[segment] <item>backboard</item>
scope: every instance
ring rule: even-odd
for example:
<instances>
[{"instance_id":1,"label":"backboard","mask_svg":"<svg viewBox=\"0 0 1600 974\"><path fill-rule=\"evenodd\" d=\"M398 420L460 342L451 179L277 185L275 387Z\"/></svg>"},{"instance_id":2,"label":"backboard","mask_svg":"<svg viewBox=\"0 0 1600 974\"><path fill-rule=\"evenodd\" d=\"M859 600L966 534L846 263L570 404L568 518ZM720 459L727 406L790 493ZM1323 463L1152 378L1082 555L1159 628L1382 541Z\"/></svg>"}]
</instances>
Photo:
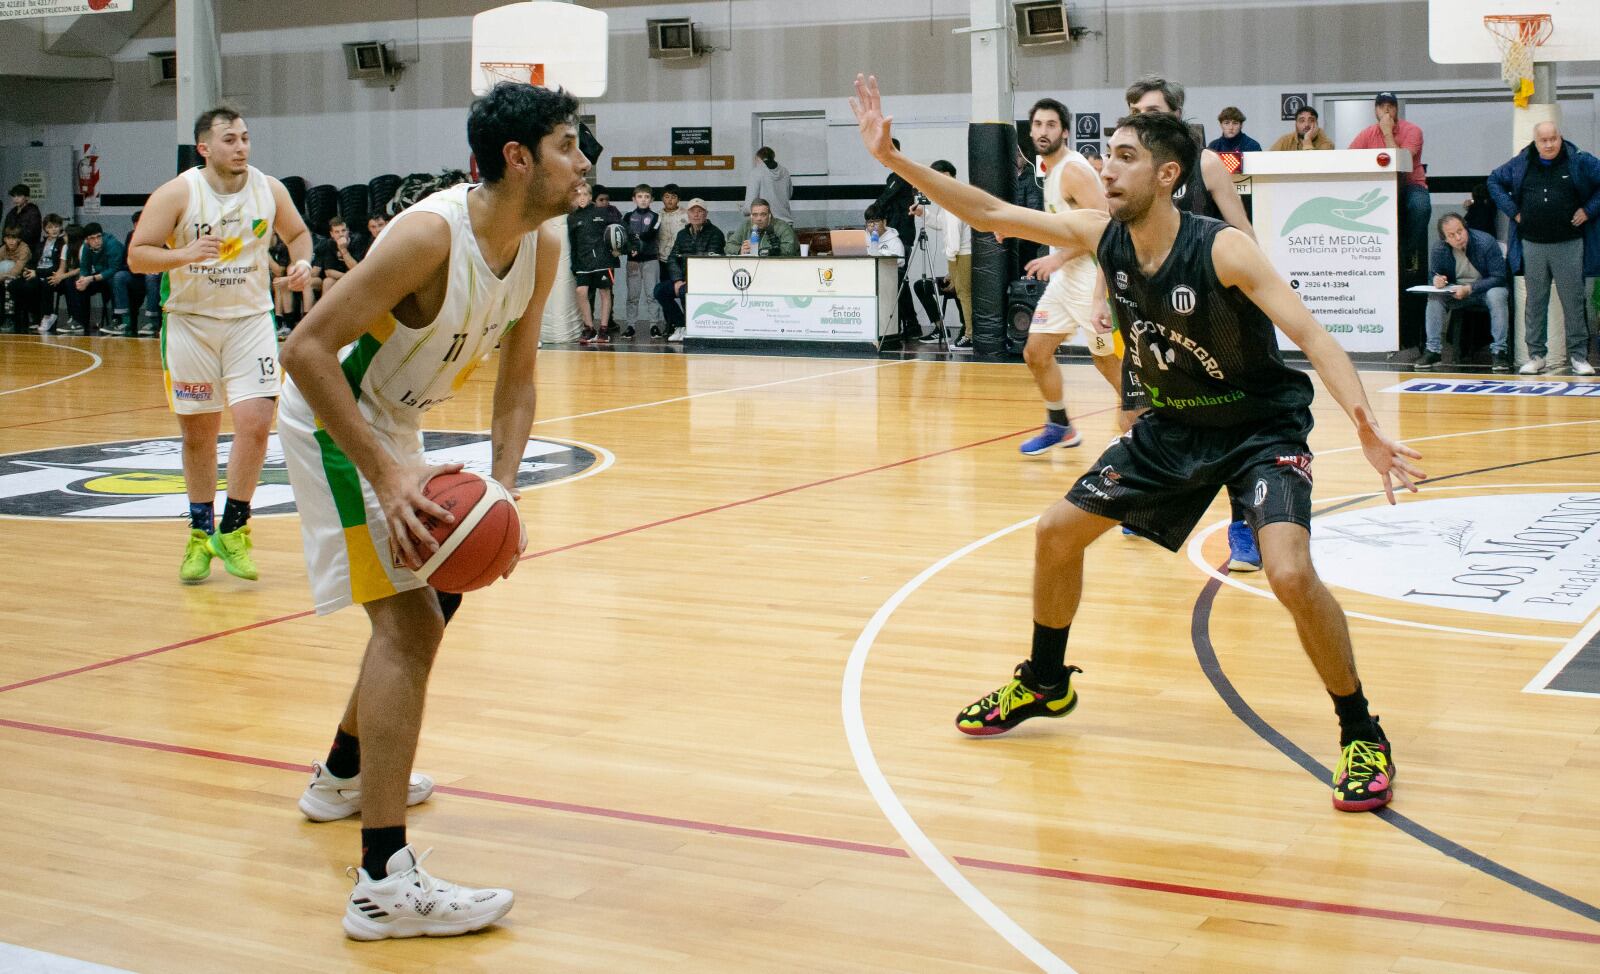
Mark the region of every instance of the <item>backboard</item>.
<instances>
[{"instance_id":1,"label":"backboard","mask_svg":"<svg viewBox=\"0 0 1600 974\"><path fill-rule=\"evenodd\" d=\"M1501 55L1493 36L1483 23L1483 16L1498 14L1551 14L1554 34L1533 55L1534 62L1552 62L1600 60L1600 0L1429 0L1429 53L1433 62L1443 64L1466 63L1500 64Z\"/></svg>"},{"instance_id":2,"label":"backboard","mask_svg":"<svg viewBox=\"0 0 1600 974\"><path fill-rule=\"evenodd\" d=\"M552 88L561 87L580 98L603 97L607 86L607 14L571 3L557 2L521 2L483 11L473 16L471 48L471 84L474 95L485 94L497 81L516 72L504 66L485 70L482 65L526 65L533 69L533 82Z\"/></svg>"}]
</instances>

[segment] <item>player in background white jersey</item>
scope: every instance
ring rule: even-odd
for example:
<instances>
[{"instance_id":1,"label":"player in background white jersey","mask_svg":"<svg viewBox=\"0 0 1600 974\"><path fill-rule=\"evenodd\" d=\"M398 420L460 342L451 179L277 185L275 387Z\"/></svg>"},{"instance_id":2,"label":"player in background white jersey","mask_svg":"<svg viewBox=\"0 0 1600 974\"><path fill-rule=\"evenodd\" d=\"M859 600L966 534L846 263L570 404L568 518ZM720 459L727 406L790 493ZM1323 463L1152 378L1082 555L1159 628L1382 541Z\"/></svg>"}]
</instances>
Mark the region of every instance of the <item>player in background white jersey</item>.
<instances>
[{"instance_id":1,"label":"player in background white jersey","mask_svg":"<svg viewBox=\"0 0 1600 974\"><path fill-rule=\"evenodd\" d=\"M340 286L318 303L286 342L282 360L289 375L279 432L301 516L311 585L320 613L361 603L372 625L360 673L326 762L317 764L299 808L317 822L361 815L362 861L342 922L348 936L360 940L461 934L497 922L513 905L510 890L466 888L428 876L406 839L406 807L429 796L431 781L411 774L430 671L448 620L443 598L413 574L437 547L422 518L453 519L422 493L428 478L448 468L424 468L420 430L425 411L455 395L469 373L500 345L491 428L493 477L513 492L534 415L534 369L542 312L560 260L560 241L546 221L565 214L591 165L578 148L575 99L561 91L503 82L471 106L466 133L484 183L442 190L399 215Z\"/></svg>"},{"instance_id":2,"label":"player in background white jersey","mask_svg":"<svg viewBox=\"0 0 1600 974\"><path fill-rule=\"evenodd\" d=\"M287 275L290 288L303 291L309 286L312 238L282 183L249 165L251 146L248 128L239 113L222 106L200 114L194 129L197 150L205 163L170 180L152 194L131 239L126 262L134 274L162 273L163 323L161 345L166 392L183 436L183 468L190 509L190 530L179 575L188 584L208 577L212 556L220 557L230 574L253 581L257 578L247 521L264 458L280 384L267 252L274 230L288 247L292 263ZM227 500L220 525L214 525L218 441L224 402L231 410L235 432L228 459Z\"/></svg>"}]
</instances>

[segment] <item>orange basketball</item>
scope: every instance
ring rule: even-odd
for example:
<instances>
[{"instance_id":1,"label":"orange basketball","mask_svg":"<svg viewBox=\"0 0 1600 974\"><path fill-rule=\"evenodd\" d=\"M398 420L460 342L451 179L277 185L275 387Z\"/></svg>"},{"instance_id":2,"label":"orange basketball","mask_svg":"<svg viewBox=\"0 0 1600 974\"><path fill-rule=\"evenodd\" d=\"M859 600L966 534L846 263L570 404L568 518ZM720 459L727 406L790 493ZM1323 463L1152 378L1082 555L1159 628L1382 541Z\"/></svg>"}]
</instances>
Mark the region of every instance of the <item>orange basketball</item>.
<instances>
[{"instance_id":1,"label":"orange basketball","mask_svg":"<svg viewBox=\"0 0 1600 974\"><path fill-rule=\"evenodd\" d=\"M497 482L467 471L435 475L424 487L424 495L456 517L452 524L424 515L420 518L440 546L416 574L441 592L462 593L485 587L503 575L520 555L521 521L511 494Z\"/></svg>"}]
</instances>

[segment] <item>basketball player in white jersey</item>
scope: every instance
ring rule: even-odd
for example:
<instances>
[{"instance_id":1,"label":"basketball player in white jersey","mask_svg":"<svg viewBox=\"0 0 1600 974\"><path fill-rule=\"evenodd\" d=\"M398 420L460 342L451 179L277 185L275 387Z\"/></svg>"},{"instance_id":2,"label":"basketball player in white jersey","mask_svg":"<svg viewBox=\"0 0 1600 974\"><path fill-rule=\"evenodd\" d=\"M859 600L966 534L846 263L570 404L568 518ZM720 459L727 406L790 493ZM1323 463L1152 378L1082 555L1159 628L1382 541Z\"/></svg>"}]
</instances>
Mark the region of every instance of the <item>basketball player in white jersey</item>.
<instances>
[{"instance_id":1,"label":"basketball player in white jersey","mask_svg":"<svg viewBox=\"0 0 1600 974\"><path fill-rule=\"evenodd\" d=\"M1049 282L1035 310L1023 355L1047 406L1047 421L1040 433L1019 445L1021 454L1041 457L1054 447L1069 448L1080 444L1081 435L1073 428L1067 412L1062 377L1054 355L1061 344L1074 335L1091 350L1093 363L1120 397L1122 390L1122 349L1120 337L1105 321L1097 328L1095 307L1104 302L1104 288L1093 256L1086 254L1069 257L1058 248L1028 264L1029 276L1047 278ZM1100 177L1081 154L1067 146L1066 135L1072 114L1060 101L1044 97L1030 109L1030 131L1044 175L1044 209L1050 213L1063 213L1078 209L1108 209ZM1126 430L1133 415L1124 409L1122 427Z\"/></svg>"},{"instance_id":2,"label":"basketball player in white jersey","mask_svg":"<svg viewBox=\"0 0 1600 974\"><path fill-rule=\"evenodd\" d=\"M167 182L151 196L131 240L127 261L132 273L162 273L162 359L169 406L177 416L183 438L183 467L190 510L190 532L179 574L184 583L196 583L209 576L211 557L220 557L228 573L251 581L258 578L247 524L280 389L276 332L267 252L274 230L288 247L292 264L286 276L289 288L304 291L309 284L312 239L282 183L249 165L250 139L244 120L233 110L219 106L200 115L195 124L196 147L206 163ZM235 432L229 456L227 498L220 526L214 524L218 439L224 401L232 412Z\"/></svg>"},{"instance_id":3,"label":"basketball player in white jersey","mask_svg":"<svg viewBox=\"0 0 1600 974\"><path fill-rule=\"evenodd\" d=\"M310 582L318 614L360 603L372 623L361 671L326 763L317 763L299 808L315 822L361 814L362 862L342 920L347 935L358 940L462 934L494 923L512 907L510 890L468 888L430 877L405 839L406 807L429 797L433 782L411 773L430 670L448 618L444 598L413 573L437 547L422 518L452 519L422 494L427 478L448 468L425 469L420 432L426 411L449 400L500 345L492 418L492 476L513 491L534 415L534 367L542 314L560 258L560 242L548 221L565 214L590 165L578 149L575 100L563 92L504 82L472 105L466 131L484 183L440 190L397 216L339 288L317 304L283 347L286 386L279 430L301 519Z\"/></svg>"}]
</instances>

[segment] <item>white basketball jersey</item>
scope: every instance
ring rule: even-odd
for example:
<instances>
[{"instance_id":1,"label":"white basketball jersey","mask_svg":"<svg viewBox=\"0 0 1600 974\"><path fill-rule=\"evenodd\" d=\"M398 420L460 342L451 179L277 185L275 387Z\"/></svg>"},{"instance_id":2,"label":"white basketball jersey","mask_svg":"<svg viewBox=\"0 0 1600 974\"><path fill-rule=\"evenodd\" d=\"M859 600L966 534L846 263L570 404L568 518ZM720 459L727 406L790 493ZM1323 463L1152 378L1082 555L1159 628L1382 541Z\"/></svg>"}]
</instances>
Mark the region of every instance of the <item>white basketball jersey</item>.
<instances>
[{"instance_id":1,"label":"white basketball jersey","mask_svg":"<svg viewBox=\"0 0 1600 974\"><path fill-rule=\"evenodd\" d=\"M214 191L199 168L188 170L181 177L188 185L188 203L167 245L177 250L208 234L221 238L220 254L211 261L177 267L163 274L162 303L166 311L226 319L256 315L273 310L268 255L277 207L266 175L250 166L244 188L226 197Z\"/></svg>"},{"instance_id":2,"label":"white basketball jersey","mask_svg":"<svg viewBox=\"0 0 1600 974\"><path fill-rule=\"evenodd\" d=\"M373 252L386 245L394 226L422 211L444 217L451 240L445 297L436 317L423 328L402 326L391 314L340 352L341 366L365 418L376 427L393 433L420 430L424 412L453 398L480 364L484 363L525 312L535 287L537 231L526 234L505 277L496 277L480 253L468 215L467 196L473 185L461 184L433 194L399 214L372 245ZM291 379L286 386L283 407L305 418L311 412Z\"/></svg>"},{"instance_id":3,"label":"white basketball jersey","mask_svg":"<svg viewBox=\"0 0 1600 974\"><path fill-rule=\"evenodd\" d=\"M1065 197L1061 187L1063 173L1071 166L1081 166L1091 178L1099 178L1084 156L1076 150L1064 147L1060 161L1046 169L1043 193L1046 211L1050 213L1067 213L1077 208ZM1087 254L1069 261L1051 277L1069 279L1077 285L1092 287L1095 273L1095 264L1093 256ZM1051 248L1053 252L1059 252L1059 248Z\"/></svg>"}]
</instances>

